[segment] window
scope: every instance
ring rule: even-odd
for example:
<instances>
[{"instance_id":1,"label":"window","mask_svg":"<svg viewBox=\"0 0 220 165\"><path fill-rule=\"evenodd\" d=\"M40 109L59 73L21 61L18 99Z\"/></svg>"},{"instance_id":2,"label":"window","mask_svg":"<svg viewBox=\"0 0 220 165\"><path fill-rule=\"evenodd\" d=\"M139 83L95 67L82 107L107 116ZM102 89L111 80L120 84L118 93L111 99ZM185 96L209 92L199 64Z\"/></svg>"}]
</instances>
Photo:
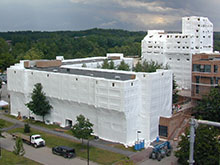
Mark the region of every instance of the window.
<instances>
[{"instance_id":1,"label":"window","mask_svg":"<svg viewBox=\"0 0 220 165\"><path fill-rule=\"evenodd\" d=\"M194 77L196 78L196 83L200 83L199 82L200 77L198 76Z\"/></svg>"},{"instance_id":2,"label":"window","mask_svg":"<svg viewBox=\"0 0 220 165\"><path fill-rule=\"evenodd\" d=\"M47 77L49 77L49 74L47 74Z\"/></svg>"},{"instance_id":3,"label":"window","mask_svg":"<svg viewBox=\"0 0 220 165\"><path fill-rule=\"evenodd\" d=\"M213 84L214 82L214 78L212 76L210 79L210 84Z\"/></svg>"},{"instance_id":4,"label":"window","mask_svg":"<svg viewBox=\"0 0 220 165\"><path fill-rule=\"evenodd\" d=\"M211 72L211 65L205 65L204 68L204 72Z\"/></svg>"},{"instance_id":5,"label":"window","mask_svg":"<svg viewBox=\"0 0 220 165\"><path fill-rule=\"evenodd\" d=\"M76 78L76 81L78 81L78 78Z\"/></svg>"},{"instance_id":6,"label":"window","mask_svg":"<svg viewBox=\"0 0 220 165\"><path fill-rule=\"evenodd\" d=\"M200 69L201 65L199 64L193 64L193 71L198 72L200 72Z\"/></svg>"},{"instance_id":7,"label":"window","mask_svg":"<svg viewBox=\"0 0 220 165\"><path fill-rule=\"evenodd\" d=\"M218 80L220 79L219 77L216 77L216 84L218 84Z\"/></svg>"},{"instance_id":8,"label":"window","mask_svg":"<svg viewBox=\"0 0 220 165\"><path fill-rule=\"evenodd\" d=\"M199 94L199 85L196 85L196 94Z\"/></svg>"},{"instance_id":9,"label":"window","mask_svg":"<svg viewBox=\"0 0 220 165\"><path fill-rule=\"evenodd\" d=\"M214 72L217 73L218 73L218 65L214 65Z\"/></svg>"},{"instance_id":10,"label":"window","mask_svg":"<svg viewBox=\"0 0 220 165\"><path fill-rule=\"evenodd\" d=\"M133 82L132 81L131 86L133 86Z\"/></svg>"},{"instance_id":11,"label":"window","mask_svg":"<svg viewBox=\"0 0 220 165\"><path fill-rule=\"evenodd\" d=\"M159 136L168 137L168 130L167 126L165 126L159 125Z\"/></svg>"},{"instance_id":12,"label":"window","mask_svg":"<svg viewBox=\"0 0 220 165\"><path fill-rule=\"evenodd\" d=\"M112 83L112 87L116 86L115 85L115 83Z\"/></svg>"},{"instance_id":13,"label":"window","mask_svg":"<svg viewBox=\"0 0 220 165\"><path fill-rule=\"evenodd\" d=\"M16 71L13 72L16 73Z\"/></svg>"}]
</instances>

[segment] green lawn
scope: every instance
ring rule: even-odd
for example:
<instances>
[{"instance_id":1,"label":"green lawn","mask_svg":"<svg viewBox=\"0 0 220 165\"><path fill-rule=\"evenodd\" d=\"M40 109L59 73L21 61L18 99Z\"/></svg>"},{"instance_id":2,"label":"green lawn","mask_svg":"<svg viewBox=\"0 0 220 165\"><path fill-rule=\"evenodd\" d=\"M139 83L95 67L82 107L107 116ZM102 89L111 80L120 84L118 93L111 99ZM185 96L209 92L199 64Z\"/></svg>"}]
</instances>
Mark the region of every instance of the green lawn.
<instances>
[{"instance_id":1,"label":"green lawn","mask_svg":"<svg viewBox=\"0 0 220 165\"><path fill-rule=\"evenodd\" d=\"M6 121L2 119L0 119L0 123L4 122L4 126L3 127L5 128L9 127L13 125L13 123Z\"/></svg>"},{"instance_id":2,"label":"green lawn","mask_svg":"<svg viewBox=\"0 0 220 165\"><path fill-rule=\"evenodd\" d=\"M11 152L7 151L3 149L2 150L2 155L0 159L0 164L3 165L41 165L41 164L34 161L26 158L22 156L17 156Z\"/></svg>"},{"instance_id":3,"label":"green lawn","mask_svg":"<svg viewBox=\"0 0 220 165\"><path fill-rule=\"evenodd\" d=\"M50 129L54 130L54 129L58 128L61 129L61 127L57 125L53 124L49 124L49 125L44 123L40 121L31 120L27 119L28 120L24 120L24 122L35 125Z\"/></svg>"},{"instance_id":4,"label":"green lawn","mask_svg":"<svg viewBox=\"0 0 220 165\"><path fill-rule=\"evenodd\" d=\"M9 114L4 114L5 116L11 118L16 119L18 118L14 116Z\"/></svg>"},{"instance_id":5,"label":"green lawn","mask_svg":"<svg viewBox=\"0 0 220 165\"><path fill-rule=\"evenodd\" d=\"M60 126L52 124L48 125L40 121L29 120L25 120L24 122L32 124L46 128L54 130L56 129L60 129L64 131L63 133L67 134L72 135L72 131L70 130L65 130L60 127ZM114 144L110 146L124 150L133 151L131 152L136 152L138 151L134 150L134 147L130 147L126 148L124 145L120 144ZM93 136L92 138L94 138Z\"/></svg>"},{"instance_id":6,"label":"green lawn","mask_svg":"<svg viewBox=\"0 0 220 165\"><path fill-rule=\"evenodd\" d=\"M87 151L86 146L82 145L82 144L75 141L69 140L68 140L64 138L38 131L37 131L31 128L32 132L28 134L39 134L44 138L46 142L46 146L53 148L51 147L62 145L71 147L75 148L77 156L86 159L87 157ZM119 161L122 160L124 160L126 157L120 154L115 153L100 149L94 147L90 147L90 160L91 160L98 163L103 164L109 165ZM22 132L23 134L23 128L18 128L8 131L9 133L18 132Z\"/></svg>"}]
</instances>

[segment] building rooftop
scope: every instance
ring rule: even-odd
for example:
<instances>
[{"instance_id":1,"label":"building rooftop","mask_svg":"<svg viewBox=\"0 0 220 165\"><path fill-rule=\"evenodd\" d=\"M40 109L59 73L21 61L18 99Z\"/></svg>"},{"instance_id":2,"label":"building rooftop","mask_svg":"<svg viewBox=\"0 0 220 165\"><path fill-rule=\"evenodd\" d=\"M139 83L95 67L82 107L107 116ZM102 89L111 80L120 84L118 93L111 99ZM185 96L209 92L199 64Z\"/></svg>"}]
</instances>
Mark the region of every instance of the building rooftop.
<instances>
[{"instance_id":1,"label":"building rooftop","mask_svg":"<svg viewBox=\"0 0 220 165\"><path fill-rule=\"evenodd\" d=\"M102 78L114 80L118 80L123 81L135 79L136 75L131 73L132 74L127 73L111 72L103 70L105 69L99 70L92 70L84 68L71 68L53 67L46 67L42 68L36 67L32 67L30 68L26 68L26 69L42 71L51 72L61 73L70 74L86 76L94 77L98 78Z\"/></svg>"}]
</instances>

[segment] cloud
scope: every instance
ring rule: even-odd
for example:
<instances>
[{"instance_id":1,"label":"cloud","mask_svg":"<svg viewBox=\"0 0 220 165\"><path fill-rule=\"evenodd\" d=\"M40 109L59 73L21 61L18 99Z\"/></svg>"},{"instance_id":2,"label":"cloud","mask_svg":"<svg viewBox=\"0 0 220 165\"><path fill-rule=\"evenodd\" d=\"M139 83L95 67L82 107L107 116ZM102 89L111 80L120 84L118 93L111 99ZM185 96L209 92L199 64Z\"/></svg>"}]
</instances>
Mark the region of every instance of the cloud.
<instances>
[{"instance_id":1,"label":"cloud","mask_svg":"<svg viewBox=\"0 0 220 165\"><path fill-rule=\"evenodd\" d=\"M156 15L147 14L143 13L144 14L138 13L120 12L116 14L116 17L121 21L131 25L132 24L134 29L144 30L151 29L160 29L167 26L168 25L174 24L175 22L180 21L178 16Z\"/></svg>"},{"instance_id":2,"label":"cloud","mask_svg":"<svg viewBox=\"0 0 220 165\"><path fill-rule=\"evenodd\" d=\"M178 0L46 0L0 0L0 21L5 23L0 25L0 31L2 30L6 31L10 29L18 30L20 29L25 30L34 29L41 30L60 29L78 30L95 27L112 28L132 30L164 29L165 30L181 30L181 17L186 16L206 16L213 22L215 30L220 30L220 11L219 13L220 0L213 0L209 1L205 0L186 0L182 1Z\"/></svg>"},{"instance_id":3,"label":"cloud","mask_svg":"<svg viewBox=\"0 0 220 165\"><path fill-rule=\"evenodd\" d=\"M174 10L174 9L167 7L163 7L163 3L158 1L148 2L133 0L114 0L112 1L118 4L122 7L127 8L143 8L149 10L147 11L160 12L169 12Z\"/></svg>"},{"instance_id":4,"label":"cloud","mask_svg":"<svg viewBox=\"0 0 220 165\"><path fill-rule=\"evenodd\" d=\"M117 23L116 21L108 21L110 22L105 22L100 25L100 26L105 28L106 27L111 27Z\"/></svg>"}]
</instances>

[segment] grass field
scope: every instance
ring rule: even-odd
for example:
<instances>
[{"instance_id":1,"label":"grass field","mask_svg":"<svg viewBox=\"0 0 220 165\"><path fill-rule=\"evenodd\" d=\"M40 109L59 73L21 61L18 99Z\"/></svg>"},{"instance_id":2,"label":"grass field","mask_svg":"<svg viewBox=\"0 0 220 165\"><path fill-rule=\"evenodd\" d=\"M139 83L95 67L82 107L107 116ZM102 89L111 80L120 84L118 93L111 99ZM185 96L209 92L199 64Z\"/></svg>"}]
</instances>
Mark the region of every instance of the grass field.
<instances>
[{"instance_id":1,"label":"grass field","mask_svg":"<svg viewBox=\"0 0 220 165\"><path fill-rule=\"evenodd\" d=\"M9 127L13 125L13 123L0 119L0 123L4 122L4 126L2 127L6 128Z\"/></svg>"},{"instance_id":2,"label":"grass field","mask_svg":"<svg viewBox=\"0 0 220 165\"><path fill-rule=\"evenodd\" d=\"M41 164L26 158L22 156L17 156L11 152L7 151L3 149L2 150L2 155L0 159L0 165L41 165Z\"/></svg>"},{"instance_id":3,"label":"grass field","mask_svg":"<svg viewBox=\"0 0 220 165\"><path fill-rule=\"evenodd\" d=\"M35 134L39 134L44 138L46 142L46 146L52 148L52 147L62 145L71 147L75 148L77 156L86 159L87 157L87 150L86 145L82 145L82 144L75 141L65 139L65 138L60 137L42 132L31 129L32 132L27 135ZM98 163L108 165L112 164L121 160L125 160L127 158L123 155L111 152L97 148L90 146L90 160L91 160ZM18 128L8 131L9 133L18 132L22 132L23 134L23 128Z\"/></svg>"}]
</instances>

